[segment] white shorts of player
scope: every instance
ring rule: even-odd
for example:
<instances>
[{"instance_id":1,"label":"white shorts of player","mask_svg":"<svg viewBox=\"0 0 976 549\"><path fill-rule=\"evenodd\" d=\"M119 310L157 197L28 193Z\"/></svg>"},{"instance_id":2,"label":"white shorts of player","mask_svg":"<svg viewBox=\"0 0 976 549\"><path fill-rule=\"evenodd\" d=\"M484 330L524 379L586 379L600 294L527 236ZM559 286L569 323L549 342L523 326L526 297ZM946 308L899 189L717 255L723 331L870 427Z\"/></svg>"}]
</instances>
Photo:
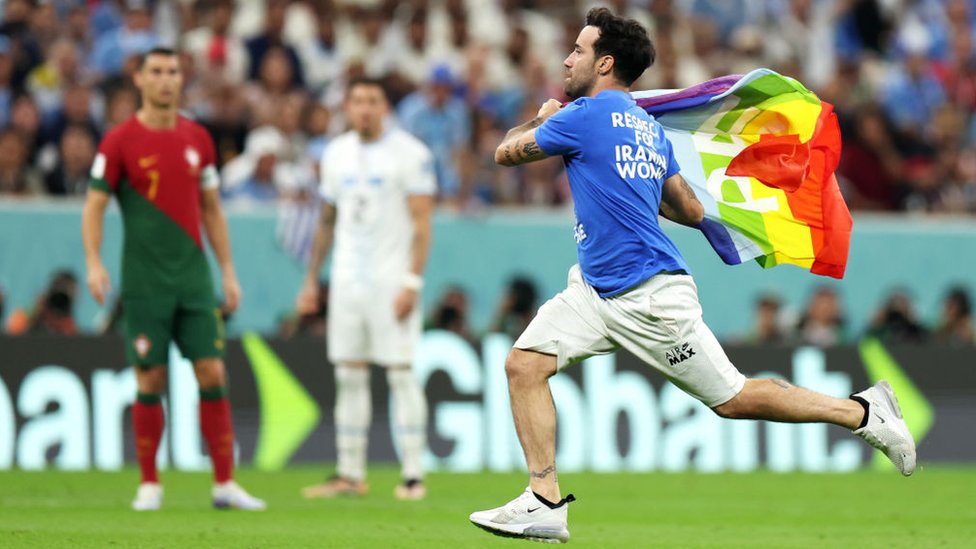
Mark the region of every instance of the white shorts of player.
<instances>
[{"instance_id":1,"label":"white shorts of player","mask_svg":"<svg viewBox=\"0 0 976 549\"><path fill-rule=\"evenodd\" d=\"M422 331L422 317L419 298L413 311L402 321L397 320L394 313L394 302L401 289L400 284L394 282L366 284L354 282L344 282L330 285L327 343L328 358L334 364L345 362L366 362L383 366L409 365L413 363L414 351Z\"/></svg>"},{"instance_id":2,"label":"white shorts of player","mask_svg":"<svg viewBox=\"0 0 976 549\"><path fill-rule=\"evenodd\" d=\"M556 356L558 370L594 355L607 354L623 348L664 374L671 382L711 408L725 403L742 390L746 379L733 365L710 330L703 321L695 283L690 275L657 275L623 294L609 298L601 298L593 288L584 282L578 264L569 270L567 288L545 303L525 331L514 344L515 348L535 351Z\"/></svg>"}]
</instances>

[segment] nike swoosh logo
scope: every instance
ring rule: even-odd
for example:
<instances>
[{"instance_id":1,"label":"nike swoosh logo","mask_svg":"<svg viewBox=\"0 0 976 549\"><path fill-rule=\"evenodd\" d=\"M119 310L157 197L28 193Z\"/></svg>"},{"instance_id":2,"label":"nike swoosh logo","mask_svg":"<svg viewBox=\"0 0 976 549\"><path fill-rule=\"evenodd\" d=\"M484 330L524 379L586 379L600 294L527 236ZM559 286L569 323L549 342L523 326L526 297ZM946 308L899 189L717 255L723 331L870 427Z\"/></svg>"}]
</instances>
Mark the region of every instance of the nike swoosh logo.
<instances>
[{"instance_id":1,"label":"nike swoosh logo","mask_svg":"<svg viewBox=\"0 0 976 549\"><path fill-rule=\"evenodd\" d=\"M880 415L879 414L875 414L875 416L882 424L886 423L885 419Z\"/></svg>"},{"instance_id":2,"label":"nike swoosh logo","mask_svg":"<svg viewBox=\"0 0 976 549\"><path fill-rule=\"evenodd\" d=\"M529 513L534 513L532 512L536 511L542 507L537 507L533 509L527 509L528 514Z\"/></svg>"},{"instance_id":3,"label":"nike swoosh logo","mask_svg":"<svg viewBox=\"0 0 976 549\"><path fill-rule=\"evenodd\" d=\"M157 154L139 158L138 163L140 168L146 168L156 163L158 159L159 155Z\"/></svg>"}]
</instances>

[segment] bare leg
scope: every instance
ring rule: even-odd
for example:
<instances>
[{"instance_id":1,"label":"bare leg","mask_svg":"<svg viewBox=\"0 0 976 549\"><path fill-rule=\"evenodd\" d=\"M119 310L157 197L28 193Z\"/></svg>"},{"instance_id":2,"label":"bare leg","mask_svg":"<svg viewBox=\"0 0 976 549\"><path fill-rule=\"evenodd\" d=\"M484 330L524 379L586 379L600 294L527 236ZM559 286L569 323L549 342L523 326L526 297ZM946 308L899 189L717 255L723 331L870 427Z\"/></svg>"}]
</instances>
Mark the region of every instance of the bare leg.
<instances>
[{"instance_id":1,"label":"bare leg","mask_svg":"<svg viewBox=\"0 0 976 549\"><path fill-rule=\"evenodd\" d=\"M513 349L506 362L506 373L508 378L511 406L517 433L524 452L530 475L530 486L533 491L552 502L557 502L561 499L555 462L556 412L547 378L556 373L556 357L531 351Z\"/></svg>"},{"instance_id":2,"label":"bare leg","mask_svg":"<svg viewBox=\"0 0 976 549\"><path fill-rule=\"evenodd\" d=\"M830 423L854 430L860 425L865 411L861 404L851 399L844 399L832 397L792 385L780 379L748 379L742 391L729 401L714 408L715 412L724 417L736 419L759 419L779 422L798 423L811 423L815 422Z\"/></svg>"}]
</instances>

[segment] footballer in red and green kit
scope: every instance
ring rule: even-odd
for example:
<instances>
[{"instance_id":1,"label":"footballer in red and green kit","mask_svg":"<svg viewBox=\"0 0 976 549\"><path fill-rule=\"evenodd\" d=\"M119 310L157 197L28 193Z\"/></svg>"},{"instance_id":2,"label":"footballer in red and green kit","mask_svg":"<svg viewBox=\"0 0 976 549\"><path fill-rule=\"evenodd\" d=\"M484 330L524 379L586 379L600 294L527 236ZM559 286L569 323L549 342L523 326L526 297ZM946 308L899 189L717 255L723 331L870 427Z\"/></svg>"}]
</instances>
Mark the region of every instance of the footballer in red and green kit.
<instances>
[{"instance_id":1,"label":"footballer in red and green kit","mask_svg":"<svg viewBox=\"0 0 976 549\"><path fill-rule=\"evenodd\" d=\"M183 355L191 361L224 355L222 316L217 306L209 267L202 239L200 189L217 188L219 181L214 163L215 153L213 143L203 127L181 116L173 130L148 129L135 116L108 132L102 142L92 168L92 188L115 195L121 208L124 227L124 240L121 271L121 284L127 356L132 364L142 366L167 364L169 343L175 341Z\"/></svg>"}]
</instances>

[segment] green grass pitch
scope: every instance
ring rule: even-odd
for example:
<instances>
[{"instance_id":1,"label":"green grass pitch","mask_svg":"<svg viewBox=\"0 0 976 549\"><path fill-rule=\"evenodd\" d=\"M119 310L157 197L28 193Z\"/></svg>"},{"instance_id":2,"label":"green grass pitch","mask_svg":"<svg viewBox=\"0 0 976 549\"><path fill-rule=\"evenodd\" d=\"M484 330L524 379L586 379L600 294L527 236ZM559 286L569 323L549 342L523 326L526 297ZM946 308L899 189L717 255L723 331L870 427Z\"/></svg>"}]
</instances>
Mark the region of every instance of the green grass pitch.
<instances>
[{"instance_id":1,"label":"green grass pitch","mask_svg":"<svg viewBox=\"0 0 976 549\"><path fill-rule=\"evenodd\" d=\"M521 474L433 474L428 478L429 499L422 502L398 502L391 496L398 472L392 467L374 467L370 474L371 493L365 498L307 501L299 496L300 487L321 480L325 468L302 467L272 474L243 469L237 476L242 485L269 502L269 511L258 513L213 510L209 506L209 475L163 472L166 495L163 511L137 514L127 508L138 478L134 469L118 473L0 472L0 547L153 548L226 547L233 548L370 547L540 547L535 543L492 536L467 522L468 512L502 504L522 491L527 479ZM562 474L561 485L580 499L570 507L571 547L790 548L976 548L976 468L929 468L906 480L893 472L863 472L851 474L664 474Z\"/></svg>"}]
</instances>

